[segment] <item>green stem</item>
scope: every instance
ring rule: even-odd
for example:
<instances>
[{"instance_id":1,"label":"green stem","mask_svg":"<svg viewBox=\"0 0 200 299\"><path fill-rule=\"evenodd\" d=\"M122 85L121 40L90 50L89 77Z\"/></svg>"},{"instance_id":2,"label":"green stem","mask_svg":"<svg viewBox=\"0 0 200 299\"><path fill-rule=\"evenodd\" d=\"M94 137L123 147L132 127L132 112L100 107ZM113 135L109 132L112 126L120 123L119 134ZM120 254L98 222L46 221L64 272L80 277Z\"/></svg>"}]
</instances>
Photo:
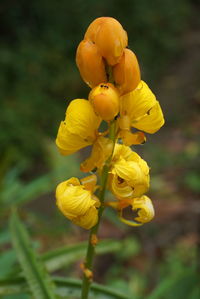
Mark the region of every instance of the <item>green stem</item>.
<instances>
[{"instance_id":1,"label":"green stem","mask_svg":"<svg viewBox=\"0 0 200 299\"><path fill-rule=\"evenodd\" d=\"M110 123L109 132L109 137L113 142L113 148L112 153L108 160L106 162L103 168L101 178L101 188L98 197L100 201L101 205L98 212L98 221L97 223L90 231L87 250L84 266L85 269L90 269L88 270L92 271L93 265L93 261L95 253L95 245L93 241L93 237L97 235L101 218L104 210L104 200L107 183L108 178L108 174L113 153L114 149L115 142L116 136L115 137L116 127L116 121L114 120ZM84 272L83 277L82 288L82 292L81 299L87 299L88 297L90 287L91 283L91 278L88 277Z\"/></svg>"}]
</instances>

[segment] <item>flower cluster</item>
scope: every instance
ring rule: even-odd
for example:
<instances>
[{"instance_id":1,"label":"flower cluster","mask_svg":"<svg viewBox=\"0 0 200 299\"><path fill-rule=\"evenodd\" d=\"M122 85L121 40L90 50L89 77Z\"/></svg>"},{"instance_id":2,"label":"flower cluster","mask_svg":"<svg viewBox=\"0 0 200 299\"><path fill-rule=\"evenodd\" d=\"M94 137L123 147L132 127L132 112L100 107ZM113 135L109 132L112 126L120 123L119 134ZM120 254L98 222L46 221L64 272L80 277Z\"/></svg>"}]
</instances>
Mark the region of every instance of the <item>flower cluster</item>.
<instances>
[{"instance_id":1,"label":"flower cluster","mask_svg":"<svg viewBox=\"0 0 200 299\"><path fill-rule=\"evenodd\" d=\"M66 111L65 120L61 122L56 139L56 144L61 154L66 156L72 154L85 147L92 146L90 156L81 163L81 170L86 173L94 171L101 176L105 165L108 165L108 178L107 187L115 197L115 201L104 203L118 211L120 220L129 225L138 226L151 220L154 216L154 210L150 199L145 194L149 187L149 168L147 164L130 146L144 143L146 139L145 133L153 134L163 126L164 120L160 105L155 96L145 82L141 80L140 70L136 55L128 47L128 38L126 32L118 21L110 17L102 17L94 20L89 26L83 39L78 46L76 56L76 62L82 78L91 89L87 99L76 99L71 101ZM97 176L93 174L81 180L73 178L59 184L56 190L57 206L64 215L75 224L88 229L94 226L98 221L98 210L102 202L93 194L98 189L97 182ZM123 210L129 205L134 212L133 220L124 219ZM114 142L108 135L109 128L115 122ZM104 133L98 130L103 121L107 123L108 129Z\"/></svg>"}]
</instances>

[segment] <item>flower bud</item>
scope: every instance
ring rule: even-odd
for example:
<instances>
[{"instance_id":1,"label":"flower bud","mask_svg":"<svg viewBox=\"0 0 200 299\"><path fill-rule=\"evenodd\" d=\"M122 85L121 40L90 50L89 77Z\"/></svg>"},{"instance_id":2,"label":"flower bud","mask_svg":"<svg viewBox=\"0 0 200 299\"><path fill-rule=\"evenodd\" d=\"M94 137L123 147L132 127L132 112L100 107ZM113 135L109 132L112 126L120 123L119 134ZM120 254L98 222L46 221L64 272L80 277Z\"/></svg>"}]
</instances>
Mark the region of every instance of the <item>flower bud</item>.
<instances>
[{"instance_id":1,"label":"flower bud","mask_svg":"<svg viewBox=\"0 0 200 299\"><path fill-rule=\"evenodd\" d=\"M88 40L82 40L77 49L76 56L76 63L79 69L82 78L85 82L87 84L92 88L96 86L102 82L107 82L107 78L105 68L105 64L103 58L100 53L97 46L90 41Z\"/></svg>"},{"instance_id":2,"label":"flower bud","mask_svg":"<svg viewBox=\"0 0 200 299\"><path fill-rule=\"evenodd\" d=\"M106 121L111 121L118 114L119 110L119 97L117 89L110 83L105 83L107 84L101 84L96 87L92 89L89 95L89 100L93 107L96 114Z\"/></svg>"},{"instance_id":3,"label":"flower bud","mask_svg":"<svg viewBox=\"0 0 200 299\"><path fill-rule=\"evenodd\" d=\"M113 68L113 74L115 83L116 83L121 95L128 93L135 89L138 85L141 79L140 76L140 70L138 62L136 56L131 50L127 49L125 49L123 55L120 60L118 64L116 64Z\"/></svg>"},{"instance_id":4,"label":"flower bud","mask_svg":"<svg viewBox=\"0 0 200 299\"><path fill-rule=\"evenodd\" d=\"M88 28L85 35L85 39L88 39L95 43L98 47L102 56L106 59L107 63L112 66L118 63L123 53L124 48L126 47L128 43L128 39L126 31L125 31L121 25L116 19L109 17L102 17L104 18L99 18L93 21Z\"/></svg>"},{"instance_id":5,"label":"flower bud","mask_svg":"<svg viewBox=\"0 0 200 299\"><path fill-rule=\"evenodd\" d=\"M99 204L94 195L92 195L90 191L86 190L84 186L80 184L80 181L76 178L72 178L59 184L56 189L56 202L59 209L68 219L84 228L89 229L97 223L98 219L98 215L96 207Z\"/></svg>"}]
</instances>

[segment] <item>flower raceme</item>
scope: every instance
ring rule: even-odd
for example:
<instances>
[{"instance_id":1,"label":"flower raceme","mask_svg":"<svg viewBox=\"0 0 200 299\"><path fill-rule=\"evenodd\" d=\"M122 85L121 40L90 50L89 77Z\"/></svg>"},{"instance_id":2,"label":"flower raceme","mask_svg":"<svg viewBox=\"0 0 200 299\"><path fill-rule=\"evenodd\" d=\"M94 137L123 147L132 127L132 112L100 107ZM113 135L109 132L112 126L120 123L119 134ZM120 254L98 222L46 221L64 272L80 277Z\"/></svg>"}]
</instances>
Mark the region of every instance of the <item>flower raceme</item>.
<instances>
[{"instance_id":1,"label":"flower raceme","mask_svg":"<svg viewBox=\"0 0 200 299\"><path fill-rule=\"evenodd\" d=\"M91 23L77 49L76 56L76 63L83 81L91 88L88 99L74 99L69 105L66 111L65 120L60 123L56 141L56 145L62 155L70 155L85 147L92 145L91 155L80 165L81 171L85 172L96 171L101 176L100 201L94 194L97 188L96 183L96 176L92 175L81 180L72 178L59 184L56 190L56 200L59 210L72 222L86 229L92 228L100 219L101 213L99 208L104 202L104 192L107 187L115 197L115 202L106 202L105 204L118 210L121 221L129 225L138 226L151 220L154 216L154 210L150 199L145 194L149 188L149 168L146 162L128 146L145 143L146 139L145 133L154 134L164 125L164 117L159 103L147 84L141 80L140 68L135 53L127 48L128 42L127 33L118 21L110 17L99 17ZM123 214L126 207L131 207L132 211L137 214L132 221L125 218ZM102 121L107 122L108 129L102 133L98 131ZM119 144L118 139L124 143Z\"/></svg>"},{"instance_id":2,"label":"flower raceme","mask_svg":"<svg viewBox=\"0 0 200 299\"><path fill-rule=\"evenodd\" d=\"M57 186L56 193L56 202L59 209L64 215L66 217L74 223L86 229L90 229L92 227L97 223L98 219L98 213L97 208L99 204L97 197L92 194L91 190L86 190L86 187L76 178L72 178L68 180L61 183Z\"/></svg>"}]
</instances>

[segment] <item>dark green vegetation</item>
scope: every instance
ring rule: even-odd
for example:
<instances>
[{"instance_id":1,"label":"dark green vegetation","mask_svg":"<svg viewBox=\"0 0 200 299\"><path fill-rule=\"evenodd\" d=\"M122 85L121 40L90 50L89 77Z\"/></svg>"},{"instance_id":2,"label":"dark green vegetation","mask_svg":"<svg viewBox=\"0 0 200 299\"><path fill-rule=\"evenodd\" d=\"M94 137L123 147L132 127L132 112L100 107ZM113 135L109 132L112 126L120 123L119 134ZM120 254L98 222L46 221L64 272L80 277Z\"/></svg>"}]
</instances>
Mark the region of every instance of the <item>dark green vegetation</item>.
<instances>
[{"instance_id":1,"label":"dark green vegetation","mask_svg":"<svg viewBox=\"0 0 200 299\"><path fill-rule=\"evenodd\" d=\"M58 155L54 142L59 122L63 117L68 102L76 97L86 98L89 90L82 81L75 64L75 51L89 23L95 18L102 15L115 17L120 21L129 34L129 46L137 55L141 66L143 79L152 87L161 103L166 119L166 125L156 134L148 137L145 147L134 147L151 166L151 188L149 195L155 204L156 216L153 222L140 228L133 229L120 224L111 210L107 210L100 234L101 239L110 239L100 243L95 266L95 280L101 284L109 285L112 289L102 289L102 285L94 285L93 292L95 298L122 298L120 293L125 293L131 299L199 299L198 278L196 270L200 259L198 241L200 237L199 208L200 179L199 172L199 118L197 111L200 100L199 80L200 76L200 59L199 55L200 31L198 12L200 8L197 1L182 0L150 1L145 0L81 1L54 0L16 1L7 0L0 3L1 40L0 51L0 141L1 147L0 162L0 244L2 251L0 258L0 295L4 299L22 299L29 298L29 288L36 284L36 292L47 292L53 287L55 295L71 298L78 298L81 273L79 265L84 254L84 242L87 238L87 233L71 224L56 210L53 192L57 183L72 176L78 176L81 157L76 156L64 158ZM24 222L31 237L34 250L27 250L27 235L24 239L16 238L27 234L16 215L12 217L10 231L7 220L13 206L18 206L21 222ZM21 266L28 279L29 287L21 274ZM40 285L40 275L46 276L44 285ZM45 264L51 276L46 274L41 263ZM57 276L77 278L65 281ZM38 274L32 278L33 272Z\"/></svg>"}]
</instances>

